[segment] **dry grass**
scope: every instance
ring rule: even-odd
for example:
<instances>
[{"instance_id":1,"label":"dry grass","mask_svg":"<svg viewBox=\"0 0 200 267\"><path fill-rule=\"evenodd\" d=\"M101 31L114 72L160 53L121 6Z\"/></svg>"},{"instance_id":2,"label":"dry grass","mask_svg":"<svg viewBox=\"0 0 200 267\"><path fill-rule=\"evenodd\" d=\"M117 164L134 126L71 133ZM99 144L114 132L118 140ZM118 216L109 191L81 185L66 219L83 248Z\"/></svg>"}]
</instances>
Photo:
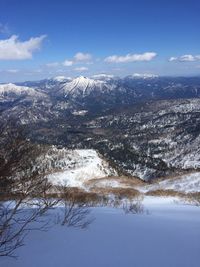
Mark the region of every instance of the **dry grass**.
<instances>
[{"instance_id":1,"label":"dry grass","mask_svg":"<svg viewBox=\"0 0 200 267\"><path fill-rule=\"evenodd\" d=\"M195 170L191 170L189 171L181 171L183 172L179 174L175 173L174 175L172 174L169 176L163 177L152 179L152 180L147 182L147 183L153 185L151 184L156 184L163 181L170 180L174 180L174 181L178 180L183 177L183 176L188 175L199 172L200 171Z\"/></svg>"},{"instance_id":2,"label":"dry grass","mask_svg":"<svg viewBox=\"0 0 200 267\"><path fill-rule=\"evenodd\" d=\"M103 201L103 196L100 195L95 192L87 192L76 187L74 187L66 188L67 195L66 193L63 194L61 188L56 187L57 191L56 193L52 193L48 194L48 197L57 198L68 200L74 199L73 200L77 203L96 204Z\"/></svg>"},{"instance_id":3,"label":"dry grass","mask_svg":"<svg viewBox=\"0 0 200 267\"><path fill-rule=\"evenodd\" d=\"M152 190L145 193L145 195L149 196L153 196L170 197L176 197L180 198L186 202L187 203L189 203L193 205L200 206L200 192L196 192L188 193L172 190L167 190L159 189L157 190Z\"/></svg>"},{"instance_id":4,"label":"dry grass","mask_svg":"<svg viewBox=\"0 0 200 267\"><path fill-rule=\"evenodd\" d=\"M199 206L200 206L200 192L196 192L192 193L188 193L186 197L186 201L194 205Z\"/></svg>"},{"instance_id":5,"label":"dry grass","mask_svg":"<svg viewBox=\"0 0 200 267\"><path fill-rule=\"evenodd\" d=\"M131 187L145 185L145 182L140 179L136 177L120 176L111 176L109 177L99 178L88 180L90 181L85 182L85 186L91 187L94 188L98 187L98 184L102 182L118 182L121 186L122 187Z\"/></svg>"},{"instance_id":6,"label":"dry grass","mask_svg":"<svg viewBox=\"0 0 200 267\"><path fill-rule=\"evenodd\" d=\"M72 200L73 199L76 203L80 203L95 204L101 202L104 198L104 197L94 192L87 192L75 187L73 188L67 188L67 194L63 194L60 189L60 191L59 192L57 187L55 191L50 192L45 195L46 198L49 199L64 199L68 198L68 200ZM18 200L22 198L24 196L20 194L15 194L9 193L11 194L0 194L0 201ZM44 197L44 196L44 195L37 194L39 195L32 195L32 198L37 198Z\"/></svg>"},{"instance_id":7,"label":"dry grass","mask_svg":"<svg viewBox=\"0 0 200 267\"><path fill-rule=\"evenodd\" d=\"M121 199L124 198L132 199L141 195L141 194L138 190L130 188L96 188L91 190L95 190L95 193L105 196L107 196L111 194L116 196L117 197Z\"/></svg>"},{"instance_id":8,"label":"dry grass","mask_svg":"<svg viewBox=\"0 0 200 267\"><path fill-rule=\"evenodd\" d=\"M161 189L157 189L155 190L151 190L145 193L145 195L150 196L154 196L169 197L179 197L184 198L188 195L185 193L181 192L170 189L165 189L167 190Z\"/></svg>"}]
</instances>

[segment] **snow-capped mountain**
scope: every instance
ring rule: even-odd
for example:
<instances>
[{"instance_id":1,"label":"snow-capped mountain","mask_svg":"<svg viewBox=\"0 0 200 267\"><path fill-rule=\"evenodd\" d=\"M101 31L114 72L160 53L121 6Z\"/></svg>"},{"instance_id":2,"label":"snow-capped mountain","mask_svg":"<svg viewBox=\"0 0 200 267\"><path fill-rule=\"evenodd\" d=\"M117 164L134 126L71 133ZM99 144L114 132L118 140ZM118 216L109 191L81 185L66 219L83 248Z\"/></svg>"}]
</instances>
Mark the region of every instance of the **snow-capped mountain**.
<instances>
[{"instance_id":1,"label":"snow-capped mountain","mask_svg":"<svg viewBox=\"0 0 200 267\"><path fill-rule=\"evenodd\" d=\"M74 79L70 82L65 83L61 88L60 92L62 92L66 98L67 96L76 97L83 97L87 96L96 91L97 93L101 92L102 93L106 91L107 92L112 89L112 85L107 84L105 81L100 80L96 80L82 76L81 76Z\"/></svg>"},{"instance_id":2,"label":"snow-capped mountain","mask_svg":"<svg viewBox=\"0 0 200 267\"><path fill-rule=\"evenodd\" d=\"M54 88L57 88L63 84L71 81L72 79L73 78L62 76L56 76L51 78L37 81L28 81L20 83L17 83L17 85L22 86L24 86L32 88L39 90L43 92L46 92L50 94L52 93Z\"/></svg>"},{"instance_id":3,"label":"snow-capped mountain","mask_svg":"<svg viewBox=\"0 0 200 267\"><path fill-rule=\"evenodd\" d=\"M80 103L82 102L83 106L88 104L87 99L90 104L94 101L96 106L97 97L102 100L97 103L115 107L117 104L132 104L146 100L169 99L200 97L200 85L199 87L200 78L196 77L192 78L170 77L162 77L152 74L140 74L136 73L123 78L111 76L113 75L99 74L95 75L90 78L82 76L74 78L60 76L49 79L39 81L20 83L19 85L37 89L47 93L53 97L66 98L72 98ZM80 101L80 98L84 98L84 102Z\"/></svg>"},{"instance_id":4,"label":"snow-capped mountain","mask_svg":"<svg viewBox=\"0 0 200 267\"><path fill-rule=\"evenodd\" d=\"M1 84L0 87L0 98L3 99L19 97L24 96L29 96L34 97L41 96L41 93L37 91L32 88L27 87L23 86L19 86L11 83L7 84Z\"/></svg>"},{"instance_id":5,"label":"snow-capped mountain","mask_svg":"<svg viewBox=\"0 0 200 267\"><path fill-rule=\"evenodd\" d=\"M199 128L200 118L200 78L196 77L191 78L149 77L130 76L123 78L110 77L103 74L90 78L81 76L75 78L57 77L41 81L18 84L6 84L0 85L0 130L6 124L14 125L13 121L19 126L25 126L25 136L35 142L60 145L72 149L94 149L102 154L105 159L109 160L118 171L124 174L138 177L145 180L171 175L173 172L178 173L190 170L198 170L200 166L199 160L200 132Z\"/></svg>"},{"instance_id":6,"label":"snow-capped mountain","mask_svg":"<svg viewBox=\"0 0 200 267\"><path fill-rule=\"evenodd\" d=\"M16 121L18 125L34 123L38 121L47 121L49 117L50 119L51 113L50 109L52 105L48 95L41 90L39 90L36 88L32 88L27 86L23 86L12 84L2 84L0 87L0 119L2 122L11 120Z\"/></svg>"}]
</instances>

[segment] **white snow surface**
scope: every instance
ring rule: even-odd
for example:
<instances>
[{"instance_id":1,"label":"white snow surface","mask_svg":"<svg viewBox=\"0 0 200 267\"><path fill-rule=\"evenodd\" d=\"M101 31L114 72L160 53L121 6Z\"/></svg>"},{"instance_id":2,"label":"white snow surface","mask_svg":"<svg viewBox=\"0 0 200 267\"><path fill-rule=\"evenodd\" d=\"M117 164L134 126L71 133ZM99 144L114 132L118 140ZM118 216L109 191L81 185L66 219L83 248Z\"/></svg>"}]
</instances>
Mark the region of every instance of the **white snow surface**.
<instances>
[{"instance_id":1,"label":"white snow surface","mask_svg":"<svg viewBox=\"0 0 200 267\"><path fill-rule=\"evenodd\" d=\"M73 115L78 116L83 116L87 114L88 112L88 110L77 110L79 111L76 110L72 112Z\"/></svg>"},{"instance_id":2,"label":"white snow surface","mask_svg":"<svg viewBox=\"0 0 200 267\"><path fill-rule=\"evenodd\" d=\"M63 86L63 90L67 97L68 94L77 96L78 95L85 96L92 92L95 88L98 88L98 90L111 89L113 88L113 85L109 85L105 82L101 80L96 80L92 79L82 76L80 76L67 83Z\"/></svg>"},{"instance_id":3,"label":"white snow surface","mask_svg":"<svg viewBox=\"0 0 200 267\"><path fill-rule=\"evenodd\" d=\"M3 97L4 97L8 94L21 95L30 95L34 96L36 94L42 94L38 92L34 89L29 87L22 86L18 86L14 84L10 83L6 84L1 84L0 87L0 98Z\"/></svg>"},{"instance_id":4,"label":"white snow surface","mask_svg":"<svg viewBox=\"0 0 200 267\"><path fill-rule=\"evenodd\" d=\"M175 178L166 179L155 183L150 185L139 187L136 188L142 192L146 192L149 191L162 189L163 190L173 190L187 193L192 192L200 192L200 172L196 172L198 173L193 173L185 175Z\"/></svg>"},{"instance_id":5,"label":"white snow surface","mask_svg":"<svg viewBox=\"0 0 200 267\"><path fill-rule=\"evenodd\" d=\"M99 179L99 180L92 184L92 186L94 186L98 188L98 187L102 188L100 187L105 188L124 188L129 187L125 185L116 180L112 179L107 178L109 179L105 180L103 180Z\"/></svg>"},{"instance_id":6,"label":"white snow surface","mask_svg":"<svg viewBox=\"0 0 200 267\"><path fill-rule=\"evenodd\" d=\"M87 230L82 230L56 225L45 232L36 231L30 232L25 241L25 245L17 250L18 259L6 258L0 258L0 266L5 267L42 267L46 266L51 267L64 267L68 266L79 267L143 267L199 267L200 263L199 243L200 237L200 208L195 206L187 205L175 202L173 198L164 198L146 197L144 201L144 206L148 213L138 214L124 214L122 210L111 208L92 208L92 215L95 219Z\"/></svg>"},{"instance_id":7,"label":"white snow surface","mask_svg":"<svg viewBox=\"0 0 200 267\"><path fill-rule=\"evenodd\" d=\"M48 180L54 185L65 185L73 187L85 188L84 183L91 179L98 178L107 177L113 175L117 175L117 172L112 168L109 165L95 150L91 149L77 149L75 150L71 150L65 151L64 157L61 158L62 170L48 175Z\"/></svg>"}]
</instances>

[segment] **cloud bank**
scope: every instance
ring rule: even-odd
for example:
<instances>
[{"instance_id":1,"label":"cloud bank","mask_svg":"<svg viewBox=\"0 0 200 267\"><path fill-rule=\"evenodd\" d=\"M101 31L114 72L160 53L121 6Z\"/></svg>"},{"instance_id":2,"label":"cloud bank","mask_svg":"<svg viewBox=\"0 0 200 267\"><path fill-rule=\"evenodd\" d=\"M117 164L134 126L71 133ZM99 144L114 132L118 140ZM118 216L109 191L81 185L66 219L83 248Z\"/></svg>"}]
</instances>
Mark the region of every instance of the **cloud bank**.
<instances>
[{"instance_id":1,"label":"cloud bank","mask_svg":"<svg viewBox=\"0 0 200 267\"><path fill-rule=\"evenodd\" d=\"M20 60L31 59L32 57L34 52L41 48L42 43L43 41L46 37L46 35L43 35L39 37L33 37L26 41L20 41L16 35L12 35L9 39L1 40L0 41L0 60Z\"/></svg>"},{"instance_id":2,"label":"cloud bank","mask_svg":"<svg viewBox=\"0 0 200 267\"><path fill-rule=\"evenodd\" d=\"M71 66L78 63L91 63L92 57L92 55L88 53L85 53L79 52L75 54L72 59L67 59L63 62L63 66L67 66L65 67Z\"/></svg>"},{"instance_id":3,"label":"cloud bank","mask_svg":"<svg viewBox=\"0 0 200 267\"><path fill-rule=\"evenodd\" d=\"M108 63L126 63L133 62L146 61L150 61L156 57L158 55L154 52L146 52L142 54L128 54L124 56L113 55L105 58L104 61Z\"/></svg>"},{"instance_id":4,"label":"cloud bank","mask_svg":"<svg viewBox=\"0 0 200 267\"><path fill-rule=\"evenodd\" d=\"M63 66L67 67L70 66L71 66L75 63L71 60L66 60L63 62Z\"/></svg>"},{"instance_id":5,"label":"cloud bank","mask_svg":"<svg viewBox=\"0 0 200 267\"><path fill-rule=\"evenodd\" d=\"M77 71L87 71L89 69L86 67L78 67L73 70Z\"/></svg>"},{"instance_id":6,"label":"cloud bank","mask_svg":"<svg viewBox=\"0 0 200 267\"><path fill-rule=\"evenodd\" d=\"M189 62L200 61L200 55L196 55L186 54L188 55L183 55L179 57L170 57L169 60L171 62L175 61L182 62Z\"/></svg>"},{"instance_id":7,"label":"cloud bank","mask_svg":"<svg viewBox=\"0 0 200 267\"><path fill-rule=\"evenodd\" d=\"M87 62L91 60L92 60L92 55L88 53L85 53L79 52L77 53L76 53L74 57L74 61L79 62Z\"/></svg>"}]
</instances>

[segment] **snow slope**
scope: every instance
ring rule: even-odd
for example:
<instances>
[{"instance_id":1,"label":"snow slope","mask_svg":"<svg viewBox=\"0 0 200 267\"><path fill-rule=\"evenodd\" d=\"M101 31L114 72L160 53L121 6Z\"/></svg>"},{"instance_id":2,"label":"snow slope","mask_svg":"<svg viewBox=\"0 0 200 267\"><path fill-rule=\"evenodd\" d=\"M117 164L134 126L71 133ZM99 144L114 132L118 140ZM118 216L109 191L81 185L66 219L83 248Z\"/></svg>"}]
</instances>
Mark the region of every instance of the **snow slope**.
<instances>
[{"instance_id":1,"label":"snow slope","mask_svg":"<svg viewBox=\"0 0 200 267\"><path fill-rule=\"evenodd\" d=\"M68 186L75 187L85 188L85 183L91 179L96 179L105 177L109 178L109 176L118 175L117 171L111 167L107 161L95 150L91 149L75 149L59 148L55 146L46 145L46 146L35 144L32 148L31 153L29 157L22 157L20 162L23 166L25 159L26 161L26 172L22 169L17 170L12 172L12 176L10 178L16 179L21 177L28 176L32 177L32 174L36 172L37 173L47 177L50 182L54 185L64 185Z\"/></svg>"},{"instance_id":2,"label":"snow slope","mask_svg":"<svg viewBox=\"0 0 200 267\"><path fill-rule=\"evenodd\" d=\"M163 190L171 190L178 191L186 193L193 192L200 192L200 172L196 172L198 173L193 173L185 175L175 178L167 179L157 182L153 183L153 184L141 187L137 187L140 191L145 192L149 191L162 189Z\"/></svg>"},{"instance_id":3,"label":"snow slope","mask_svg":"<svg viewBox=\"0 0 200 267\"><path fill-rule=\"evenodd\" d=\"M99 91L105 90L109 90L113 88L113 85L110 85L108 84L104 81L100 80L96 80L92 79L82 76L81 76L74 79L70 82L68 82L63 86L62 87L62 91L64 92L65 96L69 96L68 95L75 97L79 96L83 97L88 95L96 89Z\"/></svg>"},{"instance_id":4,"label":"snow slope","mask_svg":"<svg viewBox=\"0 0 200 267\"><path fill-rule=\"evenodd\" d=\"M145 207L150 212L138 215L128 214L124 214L121 210L110 208L93 208L92 215L97 219L90 225L88 230L75 229L57 225L53 227L46 232L40 232L34 231L29 234L26 240L26 245L18 250L19 259L3 258L0 259L0 266L5 267L42 267L46 266L51 267L64 267L68 266L79 267L155 267L199 267L200 261L199 245L200 235L200 208L187 205L174 203L172 198L164 199L147 197L144 202Z\"/></svg>"},{"instance_id":5,"label":"snow slope","mask_svg":"<svg viewBox=\"0 0 200 267\"><path fill-rule=\"evenodd\" d=\"M24 96L28 95L33 96L42 95L42 94L38 92L34 89L29 87L24 86L20 86L10 83L8 84L1 84L0 87L0 99L6 98L8 95L17 96Z\"/></svg>"},{"instance_id":6,"label":"snow slope","mask_svg":"<svg viewBox=\"0 0 200 267\"><path fill-rule=\"evenodd\" d=\"M109 166L108 162L101 158L99 154L95 150L91 149L77 149L75 150L61 151L66 155L56 162L63 167L59 172L54 172L48 176L48 180L54 185L65 185L73 187L85 188L84 183L91 179L98 178L106 177L112 175L117 175L117 173L114 169Z\"/></svg>"}]
</instances>

